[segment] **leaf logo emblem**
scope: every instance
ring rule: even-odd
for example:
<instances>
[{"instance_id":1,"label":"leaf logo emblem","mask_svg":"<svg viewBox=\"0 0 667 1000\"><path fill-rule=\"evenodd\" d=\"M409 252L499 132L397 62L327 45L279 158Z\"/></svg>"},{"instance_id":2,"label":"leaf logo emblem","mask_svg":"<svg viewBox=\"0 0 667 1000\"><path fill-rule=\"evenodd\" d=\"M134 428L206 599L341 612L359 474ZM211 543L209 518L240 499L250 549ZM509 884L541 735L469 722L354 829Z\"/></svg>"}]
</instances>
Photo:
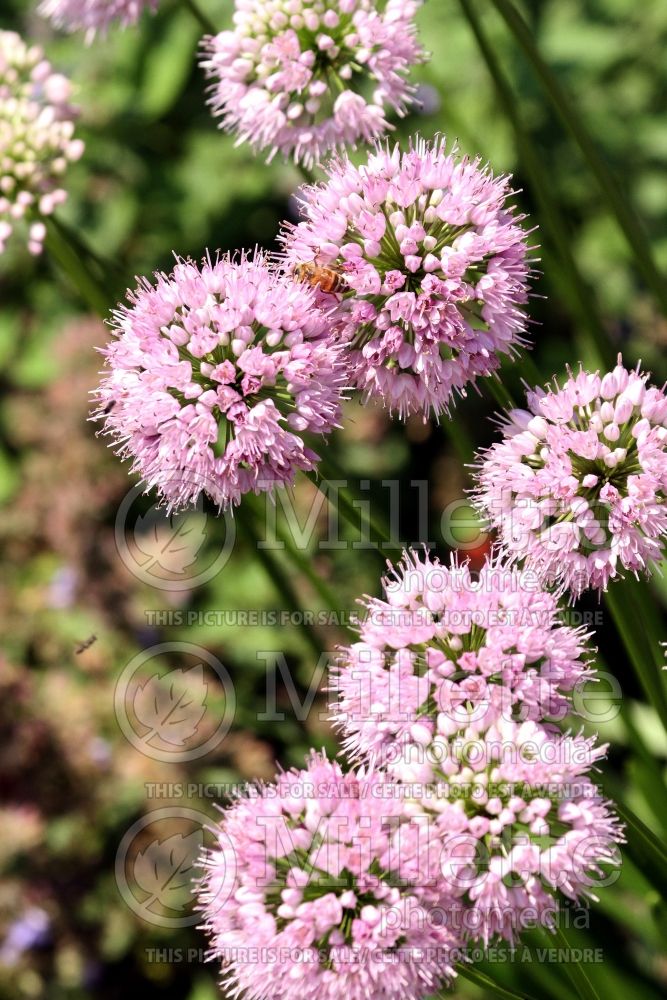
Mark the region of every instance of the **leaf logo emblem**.
<instances>
[{"instance_id":1,"label":"leaf logo emblem","mask_svg":"<svg viewBox=\"0 0 667 1000\"><path fill-rule=\"evenodd\" d=\"M137 853L134 861L133 872L136 883L149 897L142 905L148 910L156 901L175 910L183 910L191 901L191 886L193 870L203 848L203 830L194 829L189 835L175 834L162 841L154 841L143 851Z\"/></svg>"},{"instance_id":2,"label":"leaf logo emblem","mask_svg":"<svg viewBox=\"0 0 667 1000\"><path fill-rule=\"evenodd\" d=\"M192 512L173 513L164 517L157 517L155 511L150 511L144 516L138 516L134 529L134 540L138 549L147 558L140 564L145 572L149 572L154 568L176 575L182 575L194 563L206 537L205 525L206 521L205 517Z\"/></svg>"},{"instance_id":3,"label":"leaf logo emblem","mask_svg":"<svg viewBox=\"0 0 667 1000\"><path fill-rule=\"evenodd\" d=\"M142 738L143 742L150 743L156 739L181 748L194 735L206 711L206 698L208 686L204 678L204 669L201 663L187 670L174 670L162 677L156 672L142 685L138 686L133 699L133 707L137 720L149 730Z\"/></svg>"}]
</instances>

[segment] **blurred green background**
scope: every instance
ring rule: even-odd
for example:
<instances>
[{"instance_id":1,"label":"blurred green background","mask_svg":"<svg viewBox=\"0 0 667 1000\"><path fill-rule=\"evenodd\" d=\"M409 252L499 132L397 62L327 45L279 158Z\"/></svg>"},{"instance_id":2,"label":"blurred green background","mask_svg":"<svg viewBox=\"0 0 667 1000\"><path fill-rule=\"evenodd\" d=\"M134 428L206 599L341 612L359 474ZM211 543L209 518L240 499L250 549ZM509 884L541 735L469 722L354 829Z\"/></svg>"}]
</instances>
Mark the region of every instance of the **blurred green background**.
<instances>
[{"instance_id":1,"label":"blurred green background","mask_svg":"<svg viewBox=\"0 0 667 1000\"><path fill-rule=\"evenodd\" d=\"M202 618L188 625L186 612L236 610L324 609L312 571L335 593L338 611L352 612L358 595L378 592L382 564L371 550L317 546L327 529L324 510L301 570L282 553L261 557L241 529L227 568L201 586L172 591L149 583L120 558L113 525L132 482L87 421L89 391L95 386L106 330L48 254L34 261L17 241L0 259L0 538L0 629L4 638L0 666L0 997L58 1000L129 995L205 1000L218 996L215 967L186 954L206 944L194 927L162 928L136 914L122 898L113 870L118 847L128 828L158 806L191 807L214 819L213 800L196 792L148 798L153 783L230 782L272 776L277 765L301 764L309 747L337 746L326 721L325 695L319 693L306 720L295 719L288 688L280 677L276 694L285 719L262 720L268 668L256 651L283 650L301 702L317 675L317 652L345 640L342 628L231 624ZM261 245L273 250L280 220L294 217L299 172L286 162L267 164L217 130L204 102L205 83L194 59L202 30L185 5L164 0L157 14L86 48L80 36L56 36L25 0L3 0L0 24L43 44L52 63L73 79L87 153L69 173L70 200L59 216L103 258L110 307L138 275L170 267L174 256ZM457 0L428 0L418 18L432 60L415 72L422 107L398 125L397 136L445 134L501 172L514 172L517 202L536 226L540 276L531 303L534 366L544 380L572 365L622 354L664 380L667 326L587 163L558 120L526 59L490 3L472 2L513 95L511 109L524 137L518 138ZM572 96L601 152L642 218L658 264L667 274L667 4L660 0L542 0L523 7L543 55ZM467 541L466 528L443 536L442 511L466 494L472 450L492 440L493 395L480 384L440 426L415 420L398 426L380 409L348 403L345 426L330 446L338 464L385 507L389 495L381 480L400 480L400 537L407 542L425 541L415 480L429 480L428 537L444 555L449 541ZM114 683L134 654L166 640L200 644L226 665L236 692L236 717L228 737L203 758L184 762L156 761L127 742L114 715ZM603 1000L624 1000L629 993L657 1000L667 987L667 912L642 851L628 847L619 880L591 908L589 929L568 931L572 945L604 949L604 961L585 968ZM667 832L664 783L667 742L632 673L604 607L589 599L579 609L601 615L595 642L623 688L623 712L598 730L613 743L603 776L606 790L628 804L661 840ZM536 960L488 966L498 981L536 996L567 1000L573 995L566 968ZM208 566L220 551L227 528L203 509L182 533L197 565ZM153 520L138 541L150 558L175 525ZM232 3L209 0L201 5L220 30L229 24ZM295 509L305 518L314 490L305 480L294 490ZM640 593L661 612L667 587L660 579ZM522 370L505 366L507 385L518 396ZM494 996L462 982L456 996ZM526 937L531 950L549 942L538 934ZM208 678L222 710L225 692ZM151 513L147 497L132 516ZM92 634L98 638L87 650L75 651Z\"/></svg>"}]
</instances>

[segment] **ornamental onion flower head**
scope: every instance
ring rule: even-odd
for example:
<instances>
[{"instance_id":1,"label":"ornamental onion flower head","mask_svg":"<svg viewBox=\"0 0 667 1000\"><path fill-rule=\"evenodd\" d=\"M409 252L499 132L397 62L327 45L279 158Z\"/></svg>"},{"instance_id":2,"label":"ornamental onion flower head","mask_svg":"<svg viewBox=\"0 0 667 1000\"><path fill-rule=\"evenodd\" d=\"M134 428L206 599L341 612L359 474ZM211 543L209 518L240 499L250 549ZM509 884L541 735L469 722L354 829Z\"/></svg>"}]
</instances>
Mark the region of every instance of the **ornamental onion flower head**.
<instances>
[{"instance_id":1,"label":"ornamental onion flower head","mask_svg":"<svg viewBox=\"0 0 667 1000\"><path fill-rule=\"evenodd\" d=\"M233 29L205 39L202 65L212 82L210 103L224 128L238 135L238 143L248 141L255 149L268 149L272 158L277 151L309 166L333 149L370 141L386 133L390 126L385 116L391 111L403 116L413 90L406 79L410 67L424 58L415 34L414 15L422 0L389 0L381 6L369 0L236 0Z\"/></svg>"},{"instance_id":2,"label":"ornamental onion flower head","mask_svg":"<svg viewBox=\"0 0 667 1000\"><path fill-rule=\"evenodd\" d=\"M28 248L32 254L40 254L46 233L43 219L68 198L61 181L69 162L78 160L85 146L81 140L73 138L75 111L70 104L71 86L66 78L53 70L40 47L27 45L17 33L0 30L0 254L17 223L26 222L28 227Z\"/></svg>"},{"instance_id":3,"label":"ornamental onion flower head","mask_svg":"<svg viewBox=\"0 0 667 1000\"><path fill-rule=\"evenodd\" d=\"M528 274L527 235L509 204L509 177L495 177L478 161L447 152L444 138L431 143L418 139L407 152L378 146L365 165L357 168L345 155L329 164L327 182L306 188L303 203L304 220L284 234L286 268L293 270L300 263L314 261L340 270L348 287L341 308L341 338L348 343L356 386L368 396L378 396L401 415L447 411L453 395L481 375L489 375L498 368L501 354L512 354L523 341Z\"/></svg>"},{"instance_id":4,"label":"ornamental onion flower head","mask_svg":"<svg viewBox=\"0 0 667 1000\"><path fill-rule=\"evenodd\" d=\"M278 485L292 483L297 470L312 470L319 458L302 439L302 432L327 433L337 425L345 376L339 349L328 340L328 316L314 307L312 291L270 270L260 254L251 257L207 259L201 265L179 260L171 274L157 274L154 285L144 279L114 315L114 341L104 349L107 371L97 392L98 412L122 457L132 457L132 469L174 509L194 502L203 491L222 508L239 502L243 493L271 491Z\"/></svg>"},{"instance_id":5,"label":"ornamental onion flower head","mask_svg":"<svg viewBox=\"0 0 667 1000\"><path fill-rule=\"evenodd\" d=\"M570 375L564 384L528 392L526 409L509 411L502 425L503 438L483 453L478 469L476 498L492 526L498 529L503 547L511 557L522 560L551 582L558 582L576 596L589 587L601 591L624 569L649 574L653 563L660 560L667 529L667 397L664 389L647 385L648 374L624 368L620 356L616 367L603 376L582 371Z\"/></svg>"},{"instance_id":6,"label":"ornamental onion flower head","mask_svg":"<svg viewBox=\"0 0 667 1000\"><path fill-rule=\"evenodd\" d=\"M572 900L597 899L596 891L615 878L614 868L621 863L617 845L623 841L622 828L612 808L588 775L607 748L597 745L594 737L552 733L539 723L499 719L491 724L471 701L468 721L453 732L448 718L438 717L438 732L423 750L424 759L431 762L432 780L428 793L404 802L405 809L435 817L431 838L439 828L441 835L440 871L449 892L458 891L463 910L463 931L470 937L487 943L498 935L512 942L523 928L538 925L551 927L559 910L559 893Z\"/></svg>"},{"instance_id":7,"label":"ornamental onion flower head","mask_svg":"<svg viewBox=\"0 0 667 1000\"><path fill-rule=\"evenodd\" d=\"M124 27L136 23L146 7L152 10L156 9L158 0L43 0L37 11L42 16L51 20L56 27L71 32L85 29L87 41L91 41L98 32L104 33L114 21L119 21Z\"/></svg>"},{"instance_id":8,"label":"ornamental onion flower head","mask_svg":"<svg viewBox=\"0 0 667 1000\"><path fill-rule=\"evenodd\" d=\"M258 789L226 810L217 832L218 845L205 860L206 872L198 892L213 956L222 961L224 987L234 996L242 994L250 1000L341 1000L362 1000L380 995L387 1000L414 1000L435 993L440 983L454 977L450 952L456 940L441 920L431 919L433 890L412 885L415 838L397 836L402 814L400 798L390 796L378 775L342 772L339 765L313 753L306 769L281 774L275 784ZM253 960L242 960L251 944Z\"/></svg>"},{"instance_id":9,"label":"ornamental onion flower head","mask_svg":"<svg viewBox=\"0 0 667 1000\"><path fill-rule=\"evenodd\" d=\"M332 675L331 688L336 695L332 718L344 736L344 749L353 758L372 760L403 780L431 780L431 765L422 759L421 749L448 728L454 733L468 721L469 703L474 702L486 723L501 719L556 722L572 711L572 691L589 676L585 631L559 622L557 599L542 588L535 574L509 566L493 555L476 575L453 556L449 565L411 551L383 582L386 599L364 598L360 641L342 650Z\"/></svg>"}]
</instances>

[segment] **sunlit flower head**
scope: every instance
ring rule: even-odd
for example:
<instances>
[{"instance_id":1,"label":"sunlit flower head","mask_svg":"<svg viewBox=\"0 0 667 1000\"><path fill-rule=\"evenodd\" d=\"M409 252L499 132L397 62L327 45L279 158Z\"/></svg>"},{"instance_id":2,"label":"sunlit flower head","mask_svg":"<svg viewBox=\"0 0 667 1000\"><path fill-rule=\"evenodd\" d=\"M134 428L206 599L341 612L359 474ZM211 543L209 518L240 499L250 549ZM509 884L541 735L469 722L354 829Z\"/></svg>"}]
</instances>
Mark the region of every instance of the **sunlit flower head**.
<instances>
[{"instance_id":1,"label":"sunlit flower head","mask_svg":"<svg viewBox=\"0 0 667 1000\"><path fill-rule=\"evenodd\" d=\"M563 584L575 597L587 588L602 590L624 570L646 574L661 558L667 530L667 397L664 389L647 385L648 374L624 368L619 356L618 366L603 376L583 371L570 375L563 385L528 392L526 409L509 411L502 425L503 438L484 452L479 465L477 499L509 555L522 560L550 582Z\"/></svg>"},{"instance_id":2,"label":"sunlit flower head","mask_svg":"<svg viewBox=\"0 0 667 1000\"><path fill-rule=\"evenodd\" d=\"M92 40L97 33L104 33L115 21L124 26L136 23L145 9L156 10L158 0L43 0L37 10L42 16L51 20L55 26L71 32L79 30L85 30L87 40Z\"/></svg>"},{"instance_id":3,"label":"sunlit flower head","mask_svg":"<svg viewBox=\"0 0 667 1000\"><path fill-rule=\"evenodd\" d=\"M243 493L268 491L293 481L297 470L313 470L319 457L304 443L303 432L327 434L338 423L340 401L346 378L338 348L327 340L328 317L314 307L312 291L272 272L261 256L204 260L200 267L189 261L179 261L170 275L157 274L153 285L145 278L114 315L114 340L104 350L107 369L97 395L98 415L122 456L133 458L133 470L173 508L194 503L203 492L222 508L239 503Z\"/></svg>"},{"instance_id":4,"label":"sunlit flower head","mask_svg":"<svg viewBox=\"0 0 667 1000\"><path fill-rule=\"evenodd\" d=\"M46 234L44 219L68 198L62 180L69 164L83 155L83 141L74 138L75 109L70 105L71 83L61 74L54 72L39 46L27 45L17 33L0 30L0 254L4 250L6 242L17 228L26 228L29 251L34 254L40 253Z\"/></svg>"},{"instance_id":5,"label":"sunlit flower head","mask_svg":"<svg viewBox=\"0 0 667 1000\"><path fill-rule=\"evenodd\" d=\"M535 574L513 568L492 556L477 574L453 557L449 564L412 552L384 581L385 599L364 598L359 641L342 650L332 678L333 720L344 736L344 750L354 758L371 760L402 779L432 780L430 763L420 760L420 750L445 730L445 716L452 733L467 722L469 702L474 702L487 723L501 719L557 722L573 711L572 691L589 677L585 630L560 622L557 599L540 585Z\"/></svg>"},{"instance_id":6,"label":"sunlit flower head","mask_svg":"<svg viewBox=\"0 0 667 1000\"><path fill-rule=\"evenodd\" d=\"M497 370L502 355L516 353L526 327L525 305L529 272L527 234L508 201L511 191L509 177L496 177L478 161L447 151L444 139L430 143L417 139L408 151L379 147L360 168L344 156L330 163L326 182L305 189L302 208L304 220L284 234L286 269L314 260L340 271L347 285L340 308L340 338L348 344L356 386L368 397L377 397L402 416L417 412L438 414L449 409L455 392L463 393L466 385Z\"/></svg>"},{"instance_id":7,"label":"sunlit flower head","mask_svg":"<svg viewBox=\"0 0 667 1000\"><path fill-rule=\"evenodd\" d=\"M426 813L432 819L431 838L440 831L440 872L448 892L457 892L463 909L463 930L468 937L487 943L498 936L514 942L523 929L538 925L549 927L555 924L563 896L578 903L596 898L621 862L618 846L623 840L622 828L609 803L589 776L607 750L590 736L553 733L539 723L500 719L489 725L484 710L470 702L468 723L453 731L448 717L438 717L438 730L431 743L423 747L424 758L431 761L432 782L404 803L407 812Z\"/></svg>"},{"instance_id":8,"label":"sunlit flower head","mask_svg":"<svg viewBox=\"0 0 667 1000\"><path fill-rule=\"evenodd\" d=\"M274 784L258 789L226 810L217 831L217 846L206 858L206 873L198 893L213 956L221 961L224 988L249 1000L363 1000L381 996L387 1000L414 1000L434 994L454 976L451 951L457 940L433 909L434 890L419 885L417 855L420 850L419 824L400 830L403 813L401 801L379 775L341 772L339 765L313 754L305 770L282 773Z\"/></svg>"},{"instance_id":9,"label":"sunlit flower head","mask_svg":"<svg viewBox=\"0 0 667 1000\"><path fill-rule=\"evenodd\" d=\"M387 132L389 113L404 114L413 89L406 79L411 66L424 58L415 33L414 15L422 0L391 0L379 5L369 0L235 0L234 29L205 40L203 66L212 82L210 103L222 126L272 157L277 151L309 166L333 149L373 140Z\"/></svg>"}]
</instances>

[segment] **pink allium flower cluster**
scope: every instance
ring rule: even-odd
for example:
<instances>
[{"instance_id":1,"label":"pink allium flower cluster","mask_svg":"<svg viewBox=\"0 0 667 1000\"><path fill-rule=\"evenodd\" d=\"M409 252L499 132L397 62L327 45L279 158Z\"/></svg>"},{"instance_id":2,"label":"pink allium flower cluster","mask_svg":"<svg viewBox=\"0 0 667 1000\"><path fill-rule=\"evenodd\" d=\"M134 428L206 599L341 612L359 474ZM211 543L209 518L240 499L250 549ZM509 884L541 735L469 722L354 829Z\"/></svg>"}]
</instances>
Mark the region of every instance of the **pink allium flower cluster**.
<instances>
[{"instance_id":1,"label":"pink allium flower cluster","mask_svg":"<svg viewBox=\"0 0 667 1000\"><path fill-rule=\"evenodd\" d=\"M361 641L345 651L332 685L339 695L333 719L345 735L345 748L355 757L380 765L401 790L405 816L429 818L428 851L436 850L441 905L453 907L451 920L464 936L487 943L497 935L512 941L523 928L540 924L550 927L558 910L557 892L574 900L593 895L604 878L604 867L620 863L616 846L622 839L620 824L588 774L607 750L581 735L561 734L548 717L566 713L573 688L588 672L583 631L558 623L556 600L531 577L492 557L474 581L467 565L445 565L411 552L385 582L386 600L365 600L368 616L361 627ZM422 869L434 872L432 856Z\"/></svg>"},{"instance_id":2,"label":"pink allium flower cluster","mask_svg":"<svg viewBox=\"0 0 667 1000\"><path fill-rule=\"evenodd\" d=\"M56 207L67 199L67 193L62 186L62 179L69 163L80 158L84 148L83 141L73 138L75 111L70 102L71 84L63 75L54 72L40 47L27 45L17 33L0 30L0 254L18 223L25 222L28 226L28 248L32 254L40 254L46 234L43 218L52 214Z\"/></svg>"},{"instance_id":3,"label":"pink allium flower cluster","mask_svg":"<svg viewBox=\"0 0 667 1000\"><path fill-rule=\"evenodd\" d=\"M203 66L212 81L210 104L224 127L237 134L239 143L248 141L257 149L269 149L271 158L278 151L310 166L331 149L370 141L384 134L390 127L385 115L390 111L403 115L413 90L406 80L410 67L424 58L415 34L414 15L422 0L390 0L380 8L370 0L235 0L234 29L206 39Z\"/></svg>"},{"instance_id":4,"label":"pink allium flower cluster","mask_svg":"<svg viewBox=\"0 0 667 1000\"><path fill-rule=\"evenodd\" d=\"M305 770L282 773L275 784L264 787L226 810L218 830L218 847L206 857L206 873L199 891L213 955L222 961L224 986L234 995L241 994L251 1000L367 1000L372 996L393 1000L413 1000L430 995L454 975L452 950L457 940L440 919L430 919L437 892L412 883L420 866L418 824L398 833L403 812L399 798L387 796L379 775L341 772L340 766L314 754ZM242 960L250 946L253 957Z\"/></svg>"},{"instance_id":5,"label":"pink allium flower cluster","mask_svg":"<svg viewBox=\"0 0 667 1000\"><path fill-rule=\"evenodd\" d=\"M194 502L203 491L222 508L239 502L243 493L267 491L292 482L297 471L313 469L319 457L303 442L303 432L328 434L338 422L345 375L338 348L327 339L328 316L313 307L313 292L270 270L260 255L251 258L206 260L200 265L180 260L170 275L158 274L154 285L145 279L115 315L115 339L104 351L108 371L97 393L99 414L123 457L133 458L133 468L173 509Z\"/></svg>"},{"instance_id":6,"label":"pink allium flower cluster","mask_svg":"<svg viewBox=\"0 0 667 1000\"><path fill-rule=\"evenodd\" d=\"M99 32L104 33L116 20L125 26L136 23L145 9L156 10L158 0L43 0L38 10L40 15L51 20L56 27L69 31L85 30L87 40L91 40Z\"/></svg>"},{"instance_id":7,"label":"pink allium flower cluster","mask_svg":"<svg viewBox=\"0 0 667 1000\"><path fill-rule=\"evenodd\" d=\"M344 156L329 165L327 182L306 189L303 206L304 220L284 234L286 268L293 271L298 264L313 261L340 270L347 287L340 309L339 336L348 345L355 384L367 397L378 396L403 417L418 411L438 414L450 406L453 394L481 375L490 375L500 366L500 355L513 353L522 342L527 320L522 308L526 300L529 273L527 235L507 201L511 193L508 177L495 177L478 161L447 152L444 138L431 144L419 139L407 153L378 147L361 168Z\"/></svg>"},{"instance_id":8,"label":"pink allium flower cluster","mask_svg":"<svg viewBox=\"0 0 667 1000\"><path fill-rule=\"evenodd\" d=\"M512 942L521 930L534 925L552 926L559 909L558 892L575 901L597 898L596 890L615 878L610 871L621 863L618 845L624 838L617 817L588 775L607 748L596 745L594 737L554 734L538 723L499 719L491 724L471 705L469 723L453 732L450 718L438 716L438 732L424 752L435 762L430 794L413 798L411 810L437 816L433 829L440 832L440 871L450 891L458 889L464 910L462 925L468 936L487 943L498 935Z\"/></svg>"},{"instance_id":9,"label":"pink allium flower cluster","mask_svg":"<svg viewBox=\"0 0 667 1000\"><path fill-rule=\"evenodd\" d=\"M572 690L589 676L585 630L560 623L556 598L542 588L535 575L509 566L492 556L477 574L472 575L468 563L459 565L453 557L448 567L429 557L412 552L383 582L386 600L365 598L359 641L342 651L330 684L337 697L333 716L344 737L344 749L353 757L372 758L398 777L414 780L432 780L430 763L419 763L421 749L436 736L443 712L453 733L468 718L469 704L474 703L478 716L489 722L500 718L556 722L572 711Z\"/></svg>"},{"instance_id":10,"label":"pink allium flower cluster","mask_svg":"<svg viewBox=\"0 0 667 1000\"><path fill-rule=\"evenodd\" d=\"M504 438L484 452L479 466L477 500L508 553L552 582L558 581L576 596L589 587L603 591L622 569L649 573L653 563L661 559L667 528L667 396L664 388L646 386L648 375L624 368L619 357L618 366L603 376L582 371L569 377L563 386L529 391L526 410L510 410L502 426Z\"/></svg>"}]
</instances>

